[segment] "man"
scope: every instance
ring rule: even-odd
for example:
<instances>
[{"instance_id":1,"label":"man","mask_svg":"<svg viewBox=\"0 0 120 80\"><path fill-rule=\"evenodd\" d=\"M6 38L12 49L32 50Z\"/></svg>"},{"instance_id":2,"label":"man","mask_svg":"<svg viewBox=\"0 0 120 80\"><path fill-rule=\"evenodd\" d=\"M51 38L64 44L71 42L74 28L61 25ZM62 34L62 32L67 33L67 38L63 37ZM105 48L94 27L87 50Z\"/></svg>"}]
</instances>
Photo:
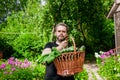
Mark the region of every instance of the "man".
<instances>
[{"instance_id":1,"label":"man","mask_svg":"<svg viewBox=\"0 0 120 80\"><path fill-rule=\"evenodd\" d=\"M56 47L56 49L60 51L61 50L64 48L66 48L68 45L68 39L67 41L68 33L68 26L67 25L63 23L60 23L56 25L54 29L54 34L56 37L56 41L47 43L43 51L42 55L49 54L51 52L52 48L52 47ZM43 80L74 80L74 76L64 77L63 77L59 75L57 75L57 71L53 62L49 64L46 64L46 68L45 79Z\"/></svg>"}]
</instances>

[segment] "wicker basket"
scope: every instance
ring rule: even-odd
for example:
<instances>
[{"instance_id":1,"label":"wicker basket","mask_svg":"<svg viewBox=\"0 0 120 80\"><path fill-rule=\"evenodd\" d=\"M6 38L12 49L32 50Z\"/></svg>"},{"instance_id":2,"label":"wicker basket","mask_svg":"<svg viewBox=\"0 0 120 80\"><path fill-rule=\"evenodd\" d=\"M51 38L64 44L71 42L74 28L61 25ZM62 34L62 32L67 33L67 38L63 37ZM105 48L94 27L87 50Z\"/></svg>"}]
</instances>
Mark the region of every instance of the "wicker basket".
<instances>
[{"instance_id":1,"label":"wicker basket","mask_svg":"<svg viewBox=\"0 0 120 80\"><path fill-rule=\"evenodd\" d=\"M74 52L62 53L62 55L61 55L54 60L54 63L57 70L57 74L63 76L70 76L80 72L83 71L83 66L84 62L85 52L76 52L76 47L73 37L72 39L74 47Z\"/></svg>"}]
</instances>

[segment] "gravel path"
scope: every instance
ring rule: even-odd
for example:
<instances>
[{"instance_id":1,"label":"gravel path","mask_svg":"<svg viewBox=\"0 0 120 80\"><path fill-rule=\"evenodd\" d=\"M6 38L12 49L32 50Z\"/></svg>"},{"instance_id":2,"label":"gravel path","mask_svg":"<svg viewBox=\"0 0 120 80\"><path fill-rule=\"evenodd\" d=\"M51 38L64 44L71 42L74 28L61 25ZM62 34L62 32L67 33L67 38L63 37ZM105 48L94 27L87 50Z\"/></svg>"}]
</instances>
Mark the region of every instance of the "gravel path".
<instances>
[{"instance_id":1,"label":"gravel path","mask_svg":"<svg viewBox=\"0 0 120 80\"><path fill-rule=\"evenodd\" d=\"M87 79L90 80L104 80L106 79L102 79L99 75L97 71L98 71L98 68L95 62L87 62L89 63L85 63L84 66L84 67L88 73L89 78Z\"/></svg>"}]
</instances>

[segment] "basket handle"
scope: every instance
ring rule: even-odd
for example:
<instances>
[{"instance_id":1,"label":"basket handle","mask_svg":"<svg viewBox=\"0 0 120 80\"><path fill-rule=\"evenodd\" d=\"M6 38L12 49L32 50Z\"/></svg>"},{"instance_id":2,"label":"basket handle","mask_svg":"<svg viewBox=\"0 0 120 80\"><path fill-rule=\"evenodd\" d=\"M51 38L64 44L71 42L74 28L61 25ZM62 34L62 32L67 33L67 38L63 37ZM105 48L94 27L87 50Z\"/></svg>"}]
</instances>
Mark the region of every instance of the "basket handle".
<instances>
[{"instance_id":1,"label":"basket handle","mask_svg":"<svg viewBox=\"0 0 120 80\"><path fill-rule=\"evenodd\" d=\"M71 35L70 37L72 40L74 48L74 54L76 54L76 45L73 37Z\"/></svg>"}]
</instances>

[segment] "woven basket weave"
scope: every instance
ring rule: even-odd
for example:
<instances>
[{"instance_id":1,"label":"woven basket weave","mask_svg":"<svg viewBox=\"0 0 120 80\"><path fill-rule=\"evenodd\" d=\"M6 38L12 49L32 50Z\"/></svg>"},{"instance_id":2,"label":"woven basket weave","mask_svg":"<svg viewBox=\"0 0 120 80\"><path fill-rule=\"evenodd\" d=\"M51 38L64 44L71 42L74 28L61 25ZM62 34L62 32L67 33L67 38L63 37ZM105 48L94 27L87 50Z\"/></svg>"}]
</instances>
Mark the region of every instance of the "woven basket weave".
<instances>
[{"instance_id":1,"label":"woven basket weave","mask_svg":"<svg viewBox=\"0 0 120 80\"><path fill-rule=\"evenodd\" d=\"M80 72L83 71L83 66L84 62L85 52L76 52L76 47L73 37L72 39L74 47L74 52L62 53L62 55L61 55L54 60L54 63L57 70L57 74L63 76L70 76Z\"/></svg>"}]
</instances>

